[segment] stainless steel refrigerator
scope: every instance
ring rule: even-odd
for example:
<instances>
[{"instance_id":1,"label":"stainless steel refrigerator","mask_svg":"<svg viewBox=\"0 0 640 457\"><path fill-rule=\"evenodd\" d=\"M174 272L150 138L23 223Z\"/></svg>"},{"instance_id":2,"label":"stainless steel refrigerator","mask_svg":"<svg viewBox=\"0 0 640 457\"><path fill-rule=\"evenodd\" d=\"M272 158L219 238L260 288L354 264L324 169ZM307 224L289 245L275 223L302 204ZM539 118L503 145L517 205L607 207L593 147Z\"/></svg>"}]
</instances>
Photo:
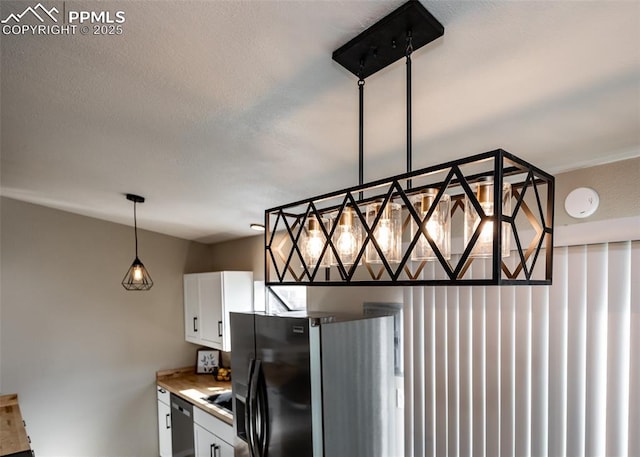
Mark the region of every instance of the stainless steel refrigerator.
<instances>
[{"instance_id":1,"label":"stainless steel refrigerator","mask_svg":"<svg viewBox=\"0 0 640 457\"><path fill-rule=\"evenodd\" d=\"M296 313L277 315L230 313L232 349L231 360L234 409L235 457L390 457L398 454L392 448L394 441L396 408L394 370L393 316L349 316Z\"/></svg>"}]
</instances>

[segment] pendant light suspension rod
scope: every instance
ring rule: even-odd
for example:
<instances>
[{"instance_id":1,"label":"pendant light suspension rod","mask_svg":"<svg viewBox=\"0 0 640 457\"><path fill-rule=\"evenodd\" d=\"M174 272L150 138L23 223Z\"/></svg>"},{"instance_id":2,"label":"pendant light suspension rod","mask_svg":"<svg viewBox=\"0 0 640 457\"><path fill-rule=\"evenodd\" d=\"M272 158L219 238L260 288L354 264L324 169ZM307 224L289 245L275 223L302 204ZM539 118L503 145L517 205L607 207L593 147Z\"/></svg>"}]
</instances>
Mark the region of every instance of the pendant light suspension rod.
<instances>
[{"instance_id":1,"label":"pendant light suspension rod","mask_svg":"<svg viewBox=\"0 0 640 457\"><path fill-rule=\"evenodd\" d=\"M360 67L358 84L359 96L359 186L364 185L364 87L365 81L361 75L364 68L364 60L360 60ZM360 201L363 199L363 192L359 192L358 197Z\"/></svg>"},{"instance_id":2,"label":"pendant light suspension rod","mask_svg":"<svg viewBox=\"0 0 640 457\"><path fill-rule=\"evenodd\" d=\"M359 96L359 185L364 184L364 137L363 133L364 127L363 121L364 99L364 80L358 80Z\"/></svg>"},{"instance_id":3,"label":"pendant light suspension rod","mask_svg":"<svg viewBox=\"0 0 640 457\"><path fill-rule=\"evenodd\" d=\"M407 30L406 63L406 142L406 170L409 174L412 170L412 126L411 83L411 55L413 51L413 42L411 30ZM407 180L407 189L412 189L412 180Z\"/></svg>"},{"instance_id":4,"label":"pendant light suspension rod","mask_svg":"<svg viewBox=\"0 0 640 457\"><path fill-rule=\"evenodd\" d=\"M363 186L364 182L364 113L364 85L365 81L361 78L358 82L359 98L359 182L359 186ZM363 192L359 192L358 198L360 201L364 198Z\"/></svg>"}]
</instances>

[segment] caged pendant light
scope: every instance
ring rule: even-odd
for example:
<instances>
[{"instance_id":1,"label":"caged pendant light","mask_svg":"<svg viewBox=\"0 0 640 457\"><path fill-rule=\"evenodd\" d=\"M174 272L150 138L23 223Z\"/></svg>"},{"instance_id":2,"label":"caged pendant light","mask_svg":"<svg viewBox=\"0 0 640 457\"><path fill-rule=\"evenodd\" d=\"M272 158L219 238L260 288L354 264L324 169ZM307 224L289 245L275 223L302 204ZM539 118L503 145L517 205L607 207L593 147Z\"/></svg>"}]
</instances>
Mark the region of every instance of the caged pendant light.
<instances>
[{"instance_id":1,"label":"caged pendant light","mask_svg":"<svg viewBox=\"0 0 640 457\"><path fill-rule=\"evenodd\" d=\"M415 171L411 168L412 156L411 59L413 51L444 35L444 27L417 0L410 0L334 52L332 58L358 78L359 102L359 185L265 210L265 263L266 285L438 285L528 285L551 284L552 275L554 178L539 168L501 149L494 150ZM406 62L406 155L407 173L363 184L363 97L365 78L403 58Z\"/></svg>"},{"instance_id":2,"label":"caged pendant light","mask_svg":"<svg viewBox=\"0 0 640 457\"><path fill-rule=\"evenodd\" d=\"M144 197L132 194L126 194L126 198L134 203L134 226L135 248L135 258L133 262L122 280L122 285L126 290L135 291L141 290L144 291L148 290L153 286L153 282L147 270L144 265L140 260L138 256L137 218L136 209L136 203L142 203L145 201Z\"/></svg>"}]
</instances>

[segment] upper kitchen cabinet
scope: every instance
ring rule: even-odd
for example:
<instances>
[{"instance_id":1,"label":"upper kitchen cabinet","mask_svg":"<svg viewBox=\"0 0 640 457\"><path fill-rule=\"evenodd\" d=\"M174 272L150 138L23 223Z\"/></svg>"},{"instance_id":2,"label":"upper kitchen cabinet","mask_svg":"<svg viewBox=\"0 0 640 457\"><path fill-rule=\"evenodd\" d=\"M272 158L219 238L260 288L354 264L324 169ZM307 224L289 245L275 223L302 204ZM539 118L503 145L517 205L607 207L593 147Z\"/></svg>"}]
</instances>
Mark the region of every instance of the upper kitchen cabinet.
<instances>
[{"instance_id":1,"label":"upper kitchen cabinet","mask_svg":"<svg viewBox=\"0 0 640 457\"><path fill-rule=\"evenodd\" d=\"M253 311L253 273L244 271L224 271L217 272L190 274L184 275L185 340L189 342L228 352L231 348L229 318L229 312Z\"/></svg>"}]
</instances>

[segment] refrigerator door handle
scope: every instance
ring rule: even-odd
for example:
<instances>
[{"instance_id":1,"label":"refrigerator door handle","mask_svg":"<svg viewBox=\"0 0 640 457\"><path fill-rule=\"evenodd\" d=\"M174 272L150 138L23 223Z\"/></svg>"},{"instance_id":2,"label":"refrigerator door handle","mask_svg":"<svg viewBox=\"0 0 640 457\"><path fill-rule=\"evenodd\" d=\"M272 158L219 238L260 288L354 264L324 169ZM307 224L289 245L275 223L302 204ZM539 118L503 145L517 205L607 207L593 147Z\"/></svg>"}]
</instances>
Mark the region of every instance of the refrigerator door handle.
<instances>
[{"instance_id":1,"label":"refrigerator door handle","mask_svg":"<svg viewBox=\"0 0 640 457\"><path fill-rule=\"evenodd\" d=\"M268 447L269 431L269 423L267 398L266 385L261 370L258 374L259 378L257 400L260 411L260 416L261 420L260 427L260 442L261 454L262 456L266 455Z\"/></svg>"},{"instance_id":2,"label":"refrigerator door handle","mask_svg":"<svg viewBox=\"0 0 640 457\"><path fill-rule=\"evenodd\" d=\"M250 457L255 457L254 446L252 442L252 432L251 428L252 426L251 415L251 411L249 397L247 397L245 415L244 420L245 424L246 438L250 453Z\"/></svg>"},{"instance_id":3,"label":"refrigerator door handle","mask_svg":"<svg viewBox=\"0 0 640 457\"><path fill-rule=\"evenodd\" d=\"M259 409L258 398L258 391L261 369L261 361L255 358L249 389L250 399L249 399L251 415L251 431L250 429L252 446L255 457L263 457L264 455L258 433L258 419L262 423L264 420Z\"/></svg>"},{"instance_id":4,"label":"refrigerator door handle","mask_svg":"<svg viewBox=\"0 0 640 457\"><path fill-rule=\"evenodd\" d=\"M246 401L245 422L245 429L251 457L258 457L253 439L254 432L253 431L254 424L253 419L255 412L252 406L252 383L255 371L255 359L250 359L248 371L249 375L248 380L248 389Z\"/></svg>"}]
</instances>

